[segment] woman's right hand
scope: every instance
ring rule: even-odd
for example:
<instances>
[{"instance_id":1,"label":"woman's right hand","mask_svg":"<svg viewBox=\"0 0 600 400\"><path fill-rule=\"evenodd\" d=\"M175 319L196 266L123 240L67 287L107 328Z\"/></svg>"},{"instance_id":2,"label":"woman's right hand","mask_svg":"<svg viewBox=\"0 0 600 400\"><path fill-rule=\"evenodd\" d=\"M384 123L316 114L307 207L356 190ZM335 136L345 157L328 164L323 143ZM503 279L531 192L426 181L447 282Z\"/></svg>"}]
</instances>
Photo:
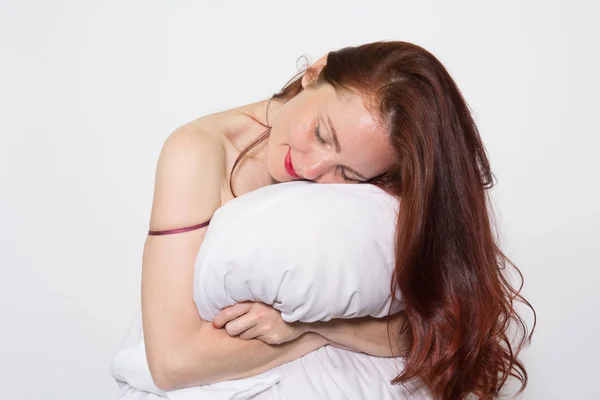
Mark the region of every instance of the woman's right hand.
<instances>
[{"instance_id":1,"label":"woman's right hand","mask_svg":"<svg viewBox=\"0 0 600 400\"><path fill-rule=\"evenodd\" d=\"M245 340L256 339L268 344L277 345L292 341L309 331L309 324L301 322L288 323L282 317L280 311L269 305L259 302L242 302L226 308L216 315L213 321L213 326L218 329L225 328L225 330L231 337L238 337Z\"/></svg>"}]
</instances>

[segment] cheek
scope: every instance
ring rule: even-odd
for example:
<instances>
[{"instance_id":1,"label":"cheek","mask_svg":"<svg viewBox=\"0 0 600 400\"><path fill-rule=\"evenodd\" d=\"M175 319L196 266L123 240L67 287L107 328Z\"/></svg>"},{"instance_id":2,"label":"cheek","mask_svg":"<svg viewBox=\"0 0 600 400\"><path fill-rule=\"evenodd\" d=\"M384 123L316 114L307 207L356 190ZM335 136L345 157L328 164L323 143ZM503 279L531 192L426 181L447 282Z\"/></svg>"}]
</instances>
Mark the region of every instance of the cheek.
<instances>
[{"instance_id":1,"label":"cheek","mask_svg":"<svg viewBox=\"0 0 600 400\"><path fill-rule=\"evenodd\" d=\"M310 146L312 139L313 141L312 130L314 126L314 122L304 116L296 116L290 119L286 114L285 118L281 118L277 123L273 125L272 131L273 145L278 146L290 146L297 151L306 151Z\"/></svg>"},{"instance_id":2,"label":"cheek","mask_svg":"<svg viewBox=\"0 0 600 400\"><path fill-rule=\"evenodd\" d=\"M272 140L274 146L280 146L287 143L289 140L289 127L287 121L283 120L279 120L276 124L273 125L270 136Z\"/></svg>"},{"instance_id":3,"label":"cheek","mask_svg":"<svg viewBox=\"0 0 600 400\"><path fill-rule=\"evenodd\" d=\"M287 135L287 141L296 151L305 152L309 151L311 147L316 140L313 133L313 126L310 121L304 123L295 125L290 128Z\"/></svg>"},{"instance_id":4,"label":"cheek","mask_svg":"<svg viewBox=\"0 0 600 400\"><path fill-rule=\"evenodd\" d=\"M272 139L274 139L272 145L274 151L278 148L280 149L289 145L294 148L298 140L297 139L297 133L293 129L288 126L283 127L278 125L277 130L273 129L272 134Z\"/></svg>"}]
</instances>

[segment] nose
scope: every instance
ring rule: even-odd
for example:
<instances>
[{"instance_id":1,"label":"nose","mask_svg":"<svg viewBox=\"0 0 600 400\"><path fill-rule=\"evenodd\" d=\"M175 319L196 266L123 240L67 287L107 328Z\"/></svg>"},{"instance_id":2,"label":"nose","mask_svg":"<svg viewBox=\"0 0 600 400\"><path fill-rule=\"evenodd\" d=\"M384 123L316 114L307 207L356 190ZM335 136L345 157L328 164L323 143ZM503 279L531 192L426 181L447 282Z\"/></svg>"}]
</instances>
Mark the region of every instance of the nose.
<instances>
[{"instance_id":1,"label":"nose","mask_svg":"<svg viewBox=\"0 0 600 400\"><path fill-rule=\"evenodd\" d=\"M331 163L326 154L318 152L311 152L311 154L306 154L302 161L303 163L303 175L305 179L312 180L316 180L321 176L327 173L331 168Z\"/></svg>"}]
</instances>

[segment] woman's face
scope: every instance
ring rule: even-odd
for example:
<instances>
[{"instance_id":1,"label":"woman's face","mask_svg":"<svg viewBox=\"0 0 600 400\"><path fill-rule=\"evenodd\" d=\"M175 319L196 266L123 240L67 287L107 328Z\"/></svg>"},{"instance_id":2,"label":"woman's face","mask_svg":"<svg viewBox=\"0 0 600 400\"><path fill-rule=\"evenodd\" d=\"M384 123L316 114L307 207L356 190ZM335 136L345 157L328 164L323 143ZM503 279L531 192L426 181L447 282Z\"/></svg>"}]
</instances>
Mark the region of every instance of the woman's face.
<instances>
[{"instance_id":1,"label":"woman's face","mask_svg":"<svg viewBox=\"0 0 600 400\"><path fill-rule=\"evenodd\" d=\"M275 181L282 182L297 180L309 180L319 183L357 183L371 179L388 171L395 161L395 153L388 139L389 135L364 106L360 96L352 94L340 99L332 86L327 83L318 87L307 88L279 108L274 116L266 154L267 169Z\"/></svg>"}]
</instances>

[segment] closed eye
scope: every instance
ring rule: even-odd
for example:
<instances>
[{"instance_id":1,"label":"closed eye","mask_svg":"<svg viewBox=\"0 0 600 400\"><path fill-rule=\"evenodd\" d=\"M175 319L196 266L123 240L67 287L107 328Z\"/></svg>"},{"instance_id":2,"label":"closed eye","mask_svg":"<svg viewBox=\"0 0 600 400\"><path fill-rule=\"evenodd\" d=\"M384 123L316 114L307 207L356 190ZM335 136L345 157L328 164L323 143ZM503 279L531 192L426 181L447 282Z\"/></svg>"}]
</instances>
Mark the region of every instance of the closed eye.
<instances>
[{"instance_id":1,"label":"closed eye","mask_svg":"<svg viewBox=\"0 0 600 400\"><path fill-rule=\"evenodd\" d=\"M348 177L345 173L344 167L340 166L341 174L341 175L344 180L345 181L349 183L363 183L359 180L353 179Z\"/></svg>"},{"instance_id":2,"label":"closed eye","mask_svg":"<svg viewBox=\"0 0 600 400\"><path fill-rule=\"evenodd\" d=\"M339 166L339 168L341 172L341 176L344 181L350 183L362 183L364 182L357 179L353 179L347 176L345 172L345 170L343 166ZM317 124L314 129L314 135L317 141L321 144L326 145L327 143L323 138L320 133L320 128L319 124Z\"/></svg>"},{"instance_id":3,"label":"closed eye","mask_svg":"<svg viewBox=\"0 0 600 400\"><path fill-rule=\"evenodd\" d=\"M315 137L319 143L323 144L327 144L327 143L322 137L320 133L319 126L318 124L317 124L314 129L314 133Z\"/></svg>"}]
</instances>

